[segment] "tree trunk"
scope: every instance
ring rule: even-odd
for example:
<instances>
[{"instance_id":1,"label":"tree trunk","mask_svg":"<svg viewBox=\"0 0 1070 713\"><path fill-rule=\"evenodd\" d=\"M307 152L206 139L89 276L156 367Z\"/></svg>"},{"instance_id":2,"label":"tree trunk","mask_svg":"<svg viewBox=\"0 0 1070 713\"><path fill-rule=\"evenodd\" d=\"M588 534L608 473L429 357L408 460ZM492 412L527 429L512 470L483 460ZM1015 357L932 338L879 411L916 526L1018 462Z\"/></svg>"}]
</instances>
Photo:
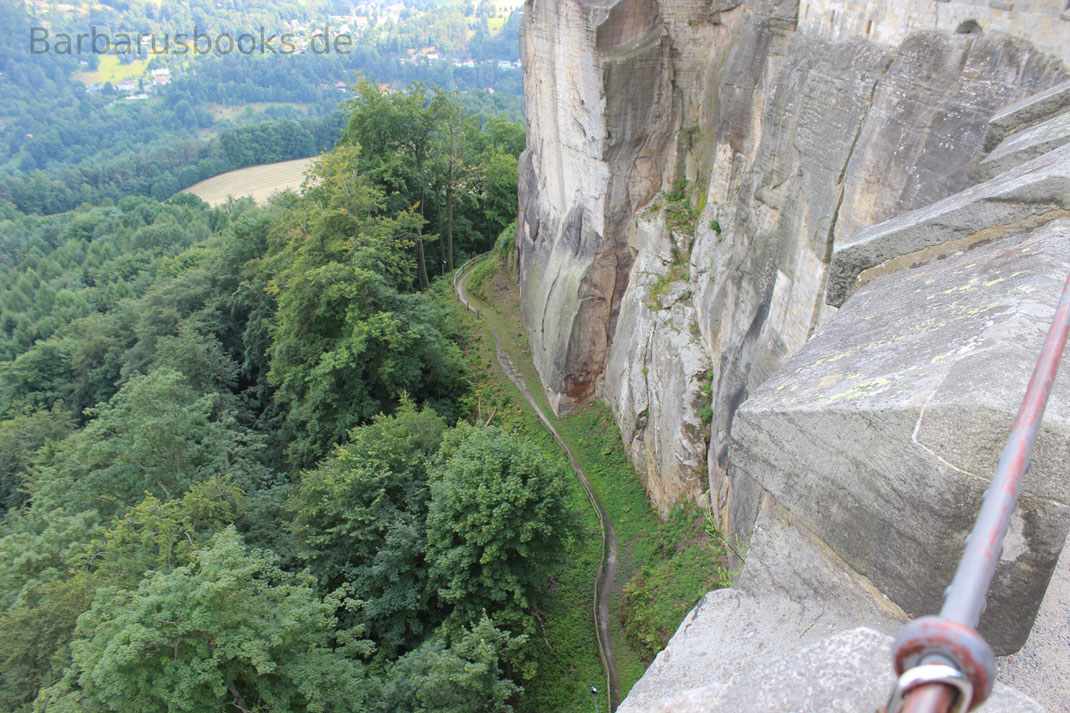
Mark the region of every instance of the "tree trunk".
<instances>
[{"instance_id":1,"label":"tree trunk","mask_svg":"<svg viewBox=\"0 0 1070 713\"><path fill-rule=\"evenodd\" d=\"M425 261L424 246L422 236L422 230L423 226L421 222L417 229L418 276L420 289L422 290L427 288L429 284ZM423 202L421 199L420 208L421 219L422 218L424 209Z\"/></svg>"},{"instance_id":2,"label":"tree trunk","mask_svg":"<svg viewBox=\"0 0 1070 713\"><path fill-rule=\"evenodd\" d=\"M452 272L454 268L453 241L453 235L454 179L454 164L451 158L449 163L447 177L447 212L446 219L447 241L447 267L448 271Z\"/></svg>"},{"instance_id":3,"label":"tree trunk","mask_svg":"<svg viewBox=\"0 0 1070 713\"><path fill-rule=\"evenodd\" d=\"M446 264L445 241L441 240L437 240L438 248L439 270L444 273ZM436 225L443 226L443 212L440 204L437 204L436 209Z\"/></svg>"},{"instance_id":4,"label":"tree trunk","mask_svg":"<svg viewBox=\"0 0 1070 713\"><path fill-rule=\"evenodd\" d=\"M236 687L235 683L230 683L229 690L233 695L233 700L229 703L243 713L250 713L250 712L243 698Z\"/></svg>"}]
</instances>

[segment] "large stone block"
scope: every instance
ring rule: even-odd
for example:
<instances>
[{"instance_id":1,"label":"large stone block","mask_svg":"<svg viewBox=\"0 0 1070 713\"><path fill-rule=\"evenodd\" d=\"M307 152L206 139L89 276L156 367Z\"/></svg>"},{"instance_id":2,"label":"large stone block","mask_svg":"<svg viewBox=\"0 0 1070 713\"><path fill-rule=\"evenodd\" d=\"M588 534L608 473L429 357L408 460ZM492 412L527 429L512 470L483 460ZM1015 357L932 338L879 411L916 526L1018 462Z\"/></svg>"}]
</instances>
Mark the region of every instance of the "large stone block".
<instances>
[{"instance_id":1,"label":"large stone block","mask_svg":"<svg viewBox=\"0 0 1070 713\"><path fill-rule=\"evenodd\" d=\"M1065 109L1070 107L1070 80L1058 84L1007 106L994 114L989 124L985 139L984 148L988 151L995 149L1007 136L1039 122Z\"/></svg>"},{"instance_id":2,"label":"large stone block","mask_svg":"<svg viewBox=\"0 0 1070 713\"><path fill-rule=\"evenodd\" d=\"M857 284L870 276L899 269L924 260L951 253L1011 231L1045 221L1070 208L1070 146L1062 146L984 183L972 187L924 207L898 216L836 243L831 259L826 297L828 304L840 306Z\"/></svg>"},{"instance_id":3,"label":"large stone block","mask_svg":"<svg viewBox=\"0 0 1070 713\"><path fill-rule=\"evenodd\" d=\"M1060 219L1045 226L911 269L880 277L862 286L806 345L739 408L732 432L732 460L850 565L911 615L936 613L1017 410L1070 266L1070 220ZM1013 519L980 628L999 653L1013 652L1024 643L1070 525L1070 370L1065 366L1052 394L1018 510Z\"/></svg>"},{"instance_id":4,"label":"large stone block","mask_svg":"<svg viewBox=\"0 0 1070 713\"><path fill-rule=\"evenodd\" d=\"M980 178L989 179L1003 172L1070 142L1070 110L1048 120L1010 136L982 161L980 168Z\"/></svg>"},{"instance_id":5,"label":"large stone block","mask_svg":"<svg viewBox=\"0 0 1070 713\"><path fill-rule=\"evenodd\" d=\"M886 703L894 682L888 661L891 657L891 638L867 628L859 628L839 633L803 649L767 660L760 660L725 683L691 690L652 709L650 713L737 713L741 711L760 711L764 713L825 713L830 710L845 713L873 713ZM988 700L976 713L1043 713L1044 709L1033 700L1017 691L998 684Z\"/></svg>"}]
</instances>

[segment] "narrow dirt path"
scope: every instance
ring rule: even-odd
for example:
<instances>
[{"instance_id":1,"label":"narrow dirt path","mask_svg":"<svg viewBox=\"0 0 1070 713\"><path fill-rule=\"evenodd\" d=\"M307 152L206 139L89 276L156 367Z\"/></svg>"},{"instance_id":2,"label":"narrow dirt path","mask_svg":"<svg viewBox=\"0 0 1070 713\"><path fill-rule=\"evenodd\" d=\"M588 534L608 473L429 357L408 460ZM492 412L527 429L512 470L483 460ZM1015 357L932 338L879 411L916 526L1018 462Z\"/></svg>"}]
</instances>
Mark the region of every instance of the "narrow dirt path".
<instances>
[{"instance_id":1,"label":"narrow dirt path","mask_svg":"<svg viewBox=\"0 0 1070 713\"><path fill-rule=\"evenodd\" d=\"M619 683L608 630L609 620L609 591L618 569L618 545L613 525L603 505L594 492L587 477L574 454L556 430L527 388L524 380L512 357L503 346L496 330L492 328L499 367L531 406L542 423L565 453L596 514L602 534L602 554L598 572L594 581L593 608L600 656L606 675L606 691L611 713L619 704ZM488 255L484 255L473 259L456 271L453 281L454 290L460 302L480 318L480 310L471 304L464 290L464 282L472 268Z\"/></svg>"}]
</instances>

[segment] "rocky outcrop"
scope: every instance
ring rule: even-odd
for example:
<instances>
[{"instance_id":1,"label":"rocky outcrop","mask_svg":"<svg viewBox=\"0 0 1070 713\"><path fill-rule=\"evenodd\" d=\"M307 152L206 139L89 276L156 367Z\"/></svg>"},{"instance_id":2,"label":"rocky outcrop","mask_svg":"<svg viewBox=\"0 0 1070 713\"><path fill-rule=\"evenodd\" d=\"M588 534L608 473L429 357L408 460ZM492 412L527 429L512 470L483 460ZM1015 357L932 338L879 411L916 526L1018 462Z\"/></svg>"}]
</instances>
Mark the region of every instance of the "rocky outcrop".
<instances>
[{"instance_id":1,"label":"rocky outcrop","mask_svg":"<svg viewBox=\"0 0 1070 713\"><path fill-rule=\"evenodd\" d=\"M739 409L732 434L732 475L755 512L746 563L734 589L711 592L688 617L623 704L621 711L729 711L747 701L767 711L826 710L838 700L845 710L872 710L890 689L888 640L853 626L892 632L906 617L936 611L1019 400L1070 265L1070 219L1056 218L1043 226L1003 231L985 244L867 281L799 352L761 386ZM1047 586L1070 526L1070 453L1070 380L1064 373L1055 383L1018 507L1002 549L980 629L998 653L1013 653L1030 635L1022 654L1001 661L999 675L1044 700L1052 711L1065 709L1066 695L1065 627L1070 595L1064 556L1051 589ZM994 695L983 710L1043 710L1014 691ZM933 212L922 209L897 219L895 224L933 228ZM986 193L980 188L954 198L966 202ZM1041 627L1029 632L1039 606Z\"/></svg>"},{"instance_id":2,"label":"rocky outcrop","mask_svg":"<svg viewBox=\"0 0 1070 713\"><path fill-rule=\"evenodd\" d=\"M752 546L736 589L712 593L693 612L625 702L627 710L654 710L659 696L669 710L716 711L767 692L750 674L756 664L779 683L761 705L769 710L821 709L839 691L812 684L796 689L790 684L815 672L806 659L849 652L853 661L866 647L849 628L811 645L807 640L838 624L885 628L889 617L917 616L937 611L1023 393L1070 267L1070 220L1065 209L1070 153L1065 145L1015 167L1011 160L1004 175L873 227L834 247L828 298L842 307L738 409L731 435L729 477L734 487L729 520ZM1052 652L1064 650L1070 591L1064 545L1070 526L1070 387L1065 373L1055 380L1020 498L1001 549L979 629L998 654L1020 653L1000 661L1000 674L1058 711L1070 700L1067 659ZM871 661L868 671L844 672L843 689L864 689L887 670ZM799 606L801 630L768 614ZM998 145L1021 145L1032 129L1024 124ZM1034 703L993 701L986 705L1023 710ZM808 648L770 662L771 655L810 644ZM1056 119L1041 116L1034 126L1052 125Z\"/></svg>"},{"instance_id":3,"label":"rocky outcrop","mask_svg":"<svg viewBox=\"0 0 1070 713\"><path fill-rule=\"evenodd\" d=\"M738 477L752 479L849 564L913 617L937 611L1017 410L1070 268L1070 220L1060 220L908 271L886 275L864 285L825 326L739 409L733 434L733 465ZM1057 380L980 628L998 653L1012 653L1024 642L1070 527L1070 377Z\"/></svg>"},{"instance_id":4,"label":"rocky outcrop","mask_svg":"<svg viewBox=\"0 0 1070 713\"><path fill-rule=\"evenodd\" d=\"M737 713L741 711L790 711L794 713L825 713L833 710L845 713L869 713L882 710L895 680L886 665L891 656L892 638L864 627L835 634L798 651L776 652L724 680L676 692L647 709L621 708L621 712L647 710L651 713ZM1034 700L1002 684L996 684L991 696L983 705L975 709L979 713L1043 713L1044 709Z\"/></svg>"},{"instance_id":5,"label":"rocky outcrop","mask_svg":"<svg viewBox=\"0 0 1070 713\"><path fill-rule=\"evenodd\" d=\"M818 0L529 0L522 31L529 141L522 163L518 243L523 312L535 363L554 408L562 413L594 395L609 403L650 498L663 513L677 500L710 498L728 536L751 547L737 589L710 594L687 620L621 709L644 710L688 687L707 686L704 708L680 697L677 710L723 710L709 702L747 700L749 666L806 646L836 652L838 634L861 626L889 633L906 617L935 611L1029 375L1070 259L1070 132L1066 121L1070 92L1064 61L1070 42L1070 17L1059 4L984 1ZM1000 653L1014 651L1024 642L1070 525L1065 445L1070 439L1070 396L1063 385L1052 403L981 627ZM1021 677L1030 692L1050 697L1051 663ZM1059 611L1069 597L1050 593L1043 606Z\"/></svg>"},{"instance_id":6,"label":"rocky outcrop","mask_svg":"<svg viewBox=\"0 0 1070 713\"><path fill-rule=\"evenodd\" d=\"M903 3L667 0L534 0L526 5L522 33L529 148L523 159L519 240L523 309L535 363L554 407L561 413L596 392L611 405L636 463L659 510L709 491L723 505L730 503L729 434L737 406L810 337L831 311L823 299L832 247L868 226L949 195L969 184L981 159L988 120L996 110L1064 79L1063 63L1021 37L1066 36L1065 21L1042 12L1010 14L976 3ZM982 32L955 34L960 25L973 17Z\"/></svg>"}]
</instances>

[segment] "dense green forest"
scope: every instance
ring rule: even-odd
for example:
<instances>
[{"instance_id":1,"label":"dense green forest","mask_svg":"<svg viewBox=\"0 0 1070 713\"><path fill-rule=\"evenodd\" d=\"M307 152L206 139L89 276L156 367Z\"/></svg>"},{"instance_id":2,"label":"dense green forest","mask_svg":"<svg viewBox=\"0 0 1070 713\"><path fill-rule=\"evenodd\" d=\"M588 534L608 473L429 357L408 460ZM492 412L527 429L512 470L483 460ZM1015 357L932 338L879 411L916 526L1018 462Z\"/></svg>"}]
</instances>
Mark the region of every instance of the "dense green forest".
<instances>
[{"instance_id":1,"label":"dense green forest","mask_svg":"<svg viewBox=\"0 0 1070 713\"><path fill-rule=\"evenodd\" d=\"M305 191L260 208L244 200L213 210L189 194L163 201L131 195L51 216L27 215L10 208L0 224L0 504L0 709L16 711L345 711L506 710L536 668L525 643L537 630L533 613L573 527L565 502L566 474L528 442L493 425L473 424L469 374L457 325L446 316L447 285L426 264L451 263L490 247L515 215L516 159L524 140L518 123L472 116L442 90L386 93L365 80L355 87L338 145L318 159Z\"/></svg>"},{"instance_id":2,"label":"dense green forest","mask_svg":"<svg viewBox=\"0 0 1070 713\"><path fill-rule=\"evenodd\" d=\"M0 711L323 713L552 713L591 703L587 685L604 681L589 603L600 547L593 512L553 441L493 377L485 341L453 300L449 280L455 266L494 247L497 256L472 273L472 289L492 301L517 286L507 274L517 215L518 158L524 147L516 34L520 13L498 13L490 2L193 0L179 4L134 0L17 3L0 3L0 125ZM592 411L565 425L622 533L622 570L612 623L622 681L630 686L696 600L724 571L701 512L680 509L662 524L651 510L607 414ZM61 31L233 30L257 25L301 27L356 18L369 21L354 52L346 57L152 57L27 55L25 40L31 24ZM214 208L179 189L234 168L316 155L302 191L281 194L264 206L242 199ZM171 82L148 87L152 70L170 70Z\"/></svg>"}]
</instances>

